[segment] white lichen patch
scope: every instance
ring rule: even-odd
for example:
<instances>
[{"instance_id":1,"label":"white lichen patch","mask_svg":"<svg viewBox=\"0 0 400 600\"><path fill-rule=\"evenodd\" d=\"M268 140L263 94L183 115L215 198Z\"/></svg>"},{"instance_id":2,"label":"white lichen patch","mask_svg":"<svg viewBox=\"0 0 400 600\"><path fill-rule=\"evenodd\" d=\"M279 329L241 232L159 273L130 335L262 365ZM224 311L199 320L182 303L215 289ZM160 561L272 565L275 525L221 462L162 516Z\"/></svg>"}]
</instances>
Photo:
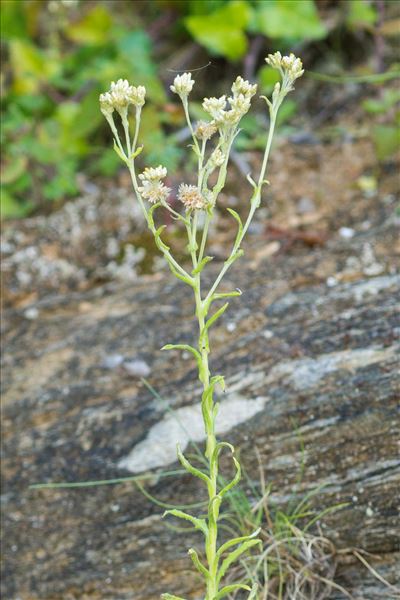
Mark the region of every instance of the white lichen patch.
<instances>
[{"instance_id":1,"label":"white lichen patch","mask_svg":"<svg viewBox=\"0 0 400 600\"><path fill-rule=\"evenodd\" d=\"M200 405L194 405L177 409L165 415L163 419L152 427L144 440L137 444L127 456L119 461L118 466L133 473L137 473L160 467L164 467L177 461L176 446L178 442L183 452L190 441L197 442L202 442L205 437ZM259 397L250 400L237 395L222 400L216 422L216 434L223 434L252 417L263 410L266 401L266 397Z\"/></svg>"},{"instance_id":2,"label":"white lichen patch","mask_svg":"<svg viewBox=\"0 0 400 600\"><path fill-rule=\"evenodd\" d=\"M279 363L271 371L267 378L267 382L272 382L284 378L289 382L291 386L300 391L314 386L327 375L338 370L356 370L375 363L383 362L395 354L397 348L393 347L384 348L378 347L365 348L341 351L327 354L314 358L307 358Z\"/></svg>"}]
</instances>

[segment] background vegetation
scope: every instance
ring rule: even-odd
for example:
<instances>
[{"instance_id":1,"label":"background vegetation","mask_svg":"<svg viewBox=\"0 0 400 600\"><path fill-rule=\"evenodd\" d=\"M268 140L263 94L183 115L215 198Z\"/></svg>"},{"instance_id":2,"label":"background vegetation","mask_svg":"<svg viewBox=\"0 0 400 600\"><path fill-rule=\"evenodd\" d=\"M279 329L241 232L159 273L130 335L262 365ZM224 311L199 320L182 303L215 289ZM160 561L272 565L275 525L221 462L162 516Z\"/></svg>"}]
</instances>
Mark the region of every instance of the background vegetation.
<instances>
[{"instance_id":1,"label":"background vegetation","mask_svg":"<svg viewBox=\"0 0 400 600\"><path fill-rule=\"evenodd\" d=\"M289 128L293 118L297 122L319 102L329 101L333 88L343 102L354 86L364 86L362 105L368 120L368 131L375 144L378 162L390 158L398 145L399 112L396 106L400 98L399 88L389 83L398 75L399 67L396 63L396 37L399 27L396 3L370 0L262 0L155 0L151 2L84 0L4 0L1 18L3 69L2 78L2 118L1 141L5 150L2 159L2 216L19 217L48 209L79 192L79 171L90 177L110 176L120 167L119 160L106 140L107 127L98 108L98 94L108 88L110 81L121 77L146 86L149 100L144 110L142 137L146 142L142 161L153 164L160 162L173 169L180 166L182 141L185 137L184 118L168 87L177 69L193 70L203 95L217 95L228 80L239 72L260 84L261 92L269 92L275 81L275 73L264 64L263 57L271 50L291 50L304 59L308 81L303 86L304 93L286 103L283 118ZM259 115L246 117L244 127L250 136L242 138L240 149L258 148ZM201 113L200 102L194 109Z\"/></svg>"}]
</instances>

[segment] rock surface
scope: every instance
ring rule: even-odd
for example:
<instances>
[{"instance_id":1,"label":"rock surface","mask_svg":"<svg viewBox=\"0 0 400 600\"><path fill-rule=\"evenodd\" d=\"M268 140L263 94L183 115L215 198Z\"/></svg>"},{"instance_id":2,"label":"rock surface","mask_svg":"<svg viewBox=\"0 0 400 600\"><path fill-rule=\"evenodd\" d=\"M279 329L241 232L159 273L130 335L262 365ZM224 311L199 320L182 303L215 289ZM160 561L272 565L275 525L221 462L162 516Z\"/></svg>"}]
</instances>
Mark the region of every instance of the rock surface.
<instances>
[{"instance_id":1,"label":"rock surface","mask_svg":"<svg viewBox=\"0 0 400 600\"><path fill-rule=\"evenodd\" d=\"M173 415L181 417L187 432L181 431L184 444L191 437L200 444L202 436L194 421L200 391L192 358L158 350L166 343L192 343L192 299L189 290L166 273L127 284L115 282L79 292L44 297L25 307L7 309L4 322L3 384L4 558L3 598L12 600L155 600L164 590L194 599L201 597L201 589L186 554L187 547L201 543L196 533L181 535L167 528L161 518L162 509L150 503L132 483L77 489L29 490L29 484L48 481L71 482L117 478L152 469L146 490L166 502L181 504L200 500L204 491L188 474L164 479L156 474L175 467L172 443L179 430ZM226 375L227 391L221 396L222 408L221 433L238 447L250 478L258 480L257 447L269 482L273 484L273 501L284 507L294 488L299 497L323 484L313 501L318 511L344 501L348 505L324 519L323 532L341 549L354 546L373 554L369 563L394 586L398 585L399 537L398 492L400 481L399 450L399 378L400 290L398 234L392 206L371 199L368 227L354 227L354 236L333 235L327 242L311 246L295 240L283 253L276 252L276 241L266 241L264 232L256 230L247 242L248 256L234 266L223 285L227 290L238 287L245 293L234 301L211 335L213 372ZM336 578L357 600L374 600L400 597L349 555L340 564ZM305 446L305 471L299 483L300 458L299 435ZM147 379L159 395L155 396L139 378L150 370ZM212 263L209 270L210 282L219 265ZM331 599L346 598L341 592L332 590Z\"/></svg>"}]
</instances>

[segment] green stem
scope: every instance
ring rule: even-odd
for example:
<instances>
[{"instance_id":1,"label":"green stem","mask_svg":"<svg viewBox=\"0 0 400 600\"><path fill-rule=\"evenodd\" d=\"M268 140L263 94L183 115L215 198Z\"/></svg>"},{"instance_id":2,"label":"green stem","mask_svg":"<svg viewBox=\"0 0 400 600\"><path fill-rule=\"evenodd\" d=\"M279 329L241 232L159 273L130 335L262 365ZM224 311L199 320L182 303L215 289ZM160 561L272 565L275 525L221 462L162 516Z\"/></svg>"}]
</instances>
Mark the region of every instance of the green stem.
<instances>
[{"instance_id":1,"label":"green stem","mask_svg":"<svg viewBox=\"0 0 400 600\"><path fill-rule=\"evenodd\" d=\"M149 228L154 236L156 233L156 228L150 220L147 211L140 193L138 189L138 185L135 171L134 166L134 162L132 158L127 164L128 164L129 171L131 176L132 184L140 206ZM173 257L167 249L163 248L161 250L170 265L172 265L177 272L188 281L192 285L194 280Z\"/></svg>"},{"instance_id":2,"label":"green stem","mask_svg":"<svg viewBox=\"0 0 400 600\"><path fill-rule=\"evenodd\" d=\"M276 122L277 108L273 110L271 110L271 119L269 131L266 148L264 154L263 161L257 186L255 188L251 202L250 210L242 231L240 235L236 239L229 257L225 262L220 272L211 288L206 296L205 303L209 302L232 263L234 257L240 248L240 246L253 218L255 212L259 205L261 196L261 191L264 179L273 137Z\"/></svg>"}]
</instances>

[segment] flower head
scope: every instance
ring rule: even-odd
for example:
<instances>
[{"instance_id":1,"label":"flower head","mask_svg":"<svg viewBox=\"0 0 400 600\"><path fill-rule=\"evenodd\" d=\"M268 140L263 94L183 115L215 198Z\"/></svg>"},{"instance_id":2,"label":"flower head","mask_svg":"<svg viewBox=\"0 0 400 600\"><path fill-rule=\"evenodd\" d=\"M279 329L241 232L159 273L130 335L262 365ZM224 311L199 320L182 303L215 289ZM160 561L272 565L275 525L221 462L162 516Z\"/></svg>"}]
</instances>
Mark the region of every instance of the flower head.
<instances>
[{"instance_id":1,"label":"flower head","mask_svg":"<svg viewBox=\"0 0 400 600\"><path fill-rule=\"evenodd\" d=\"M246 80L245 80L239 75L232 85L231 89L234 97L241 95L245 97L250 99L254 96L257 91L257 84L251 84Z\"/></svg>"},{"instance_id":2,"label":"flower head","mask_svg":"<svg viewBox=\"0 0 400 600\"><path fill-rule=\"evenodd\" d=\"M292 52L289 56L282 56L279 51L273 54L269 54L265 60L270 66L276 69L280 70L283 75L287 75L292 82L303 75L304 71L301 59L296 57Z\"/></svg>"},{"instance_id":3,"label":"flower head","mask_svg":"<svg viewBox=\"0 0 400 600\"><path fill-rule=\"evenodd\" d=\"M144 172L138 175L142 184L138 189L141 195L151 203L161 202L165 203L171 191L172 190L163 184L162 180L167 176L167 169L161 165L155 168L149 167L145 168Z\"/></svg>"},{"instance_id":4,"label":"flower head","mask_svg":"<svg viewBox=\"0 0 400 600\"><path fill-rule=\"evenodd\" d=\"M143 181L154 181L164 179L167 175L167 169L160 164L157 168L150 167L146 167L143 173L139 174L139 179Z\"/></svg>"},{"instance_id":5,"label":"flower head","mask_svg":"<svg viewBox=\"0 0 400 600\"><path fill-rule=\"evenodd\" d=\"M211 138L216 132L217 128L214 122L199 121L196 126L195 130L195 134L198 139L207 140Z\"/></svg>"},{"instance_id":6,"label":"flower head","mask_svg":"<svg viewBox=\"0 0 400 600\"><path fill-rule=\"evenodd\" d=\"M127 109L130 104L140 107L144 105L145 101L146 90L144 86L140 86L136 87L129 84L127 80L120 79L116 82L111 82L110 90L100 95L99 97L101 110L106 117L111 115L114 110L116 110L121 114L126 114Z\"/></svg>"},{"instance_id":7,"label":"flower head","mask_svg":"<svg viewBox=\"0 0 400 600\"><path fill-rule=\"evenodd\" d=\"M227 104L227 100L225 95L218 98L205 98L202 105L204 110L211 115L212 118L219 127L228 126L228 127L236 125L247 112L250 108L252 98L256 92L257 88L257 84L251 84L246 80L238 76L232 85L232 91L233 95L228 100L230 107L228 111L226 108Z\"/></svg>"},{"instance_id":8,"label":"flower head","mask_svg":"<svg viewBox=\"0 0 400 600\"><path fill-rule=\"evenodd\" d=\"M195 82L191 77L191 73L183 73L182 75L178 75L175 77L173 85L170 86L170 88L173 92L177 94L182 98L188 96L192 89Z\"/></svg>"},{"instance_id":9,"label":"flower head","mask_svg":"<svg viewBox=\"0 0 400 600\"><path fill-rule=\"evenodd\" d=\"M205 209L207 205L207 201L204 197L200 192L196 186L186 184L182 183L179 187L178 192L178 199L183 203L187 210L200 210Z\"/></svg>"},{"instance_id":10,"label":"flower head","mask_svg":"<svg viewBox=\"0 0 400 600\"><path fill-rule=\"evenodd\" d=\"M210 157L210 162L211 164L214 168L222 166L226 158L222 151L218 148L216 148L212 153Z\"/></svg>"},{"instance_id":11,"label":"flower head","mask_svg":"<svg viewBox=\"0 0 400 600\"><path fill-rule=\"evenodd\" d=\"M224 117L226 104L226 96L224 95L219 98L213 97L209 98L205 98L202 104L203 108L217 123L222 121Z\"/></svg>"}]
</instances>

